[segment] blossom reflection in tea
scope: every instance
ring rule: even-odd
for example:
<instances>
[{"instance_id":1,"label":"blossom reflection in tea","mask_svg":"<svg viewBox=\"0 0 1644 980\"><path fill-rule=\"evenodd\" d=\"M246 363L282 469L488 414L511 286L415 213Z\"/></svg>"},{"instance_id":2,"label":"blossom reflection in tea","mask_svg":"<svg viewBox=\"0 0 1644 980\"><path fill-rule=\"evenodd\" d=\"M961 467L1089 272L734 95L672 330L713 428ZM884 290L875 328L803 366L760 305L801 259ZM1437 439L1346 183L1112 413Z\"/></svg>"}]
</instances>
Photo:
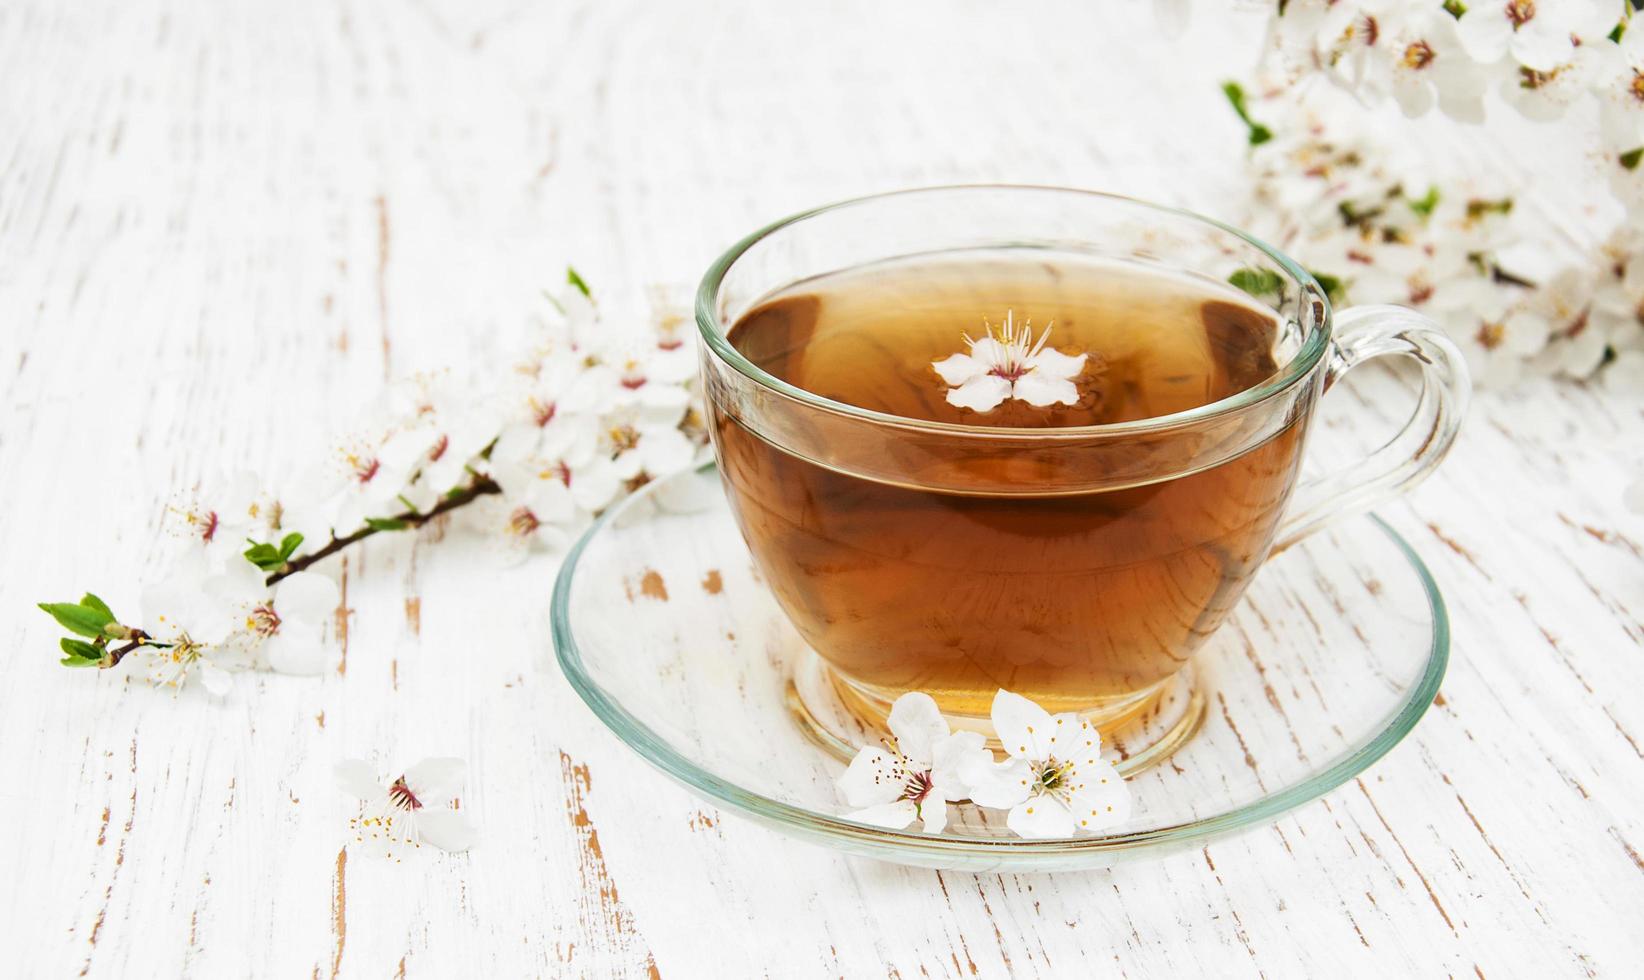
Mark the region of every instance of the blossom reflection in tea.
<instances>
[{"instance_id":1,"label":"blossom reflection in tea","mask_svg":"<svg viewBox=\"0 0 1644 980\"><path fill-rule=\"evenodd\" d=\"M870 479L824 466L777 448L720 408L711 423L733 508L756 561L781 606L806 640L858 694L885 703L908 689L929 692L947 713L985 717L994 691L1015 690L1053 711L1087 710L1112 720L1146 702L1222 621L1269 550L1298 461L1304 433L1295 421L1245 453L1207 469L1091 492L1046 494L1031 486L998 493L998 473L976 472L978 491L923 488L911 463L905 480ZM771 296L738 319L728 335L733 345L763 371L824 398L893 416L968 426L1035 428L1101 425L1154 418L1200 407L1257 385L1274 373L1278 324L1272 314L1231 288L1118 263L983 253L905 260L824 276Z\"/></svg>"}]
</instances>

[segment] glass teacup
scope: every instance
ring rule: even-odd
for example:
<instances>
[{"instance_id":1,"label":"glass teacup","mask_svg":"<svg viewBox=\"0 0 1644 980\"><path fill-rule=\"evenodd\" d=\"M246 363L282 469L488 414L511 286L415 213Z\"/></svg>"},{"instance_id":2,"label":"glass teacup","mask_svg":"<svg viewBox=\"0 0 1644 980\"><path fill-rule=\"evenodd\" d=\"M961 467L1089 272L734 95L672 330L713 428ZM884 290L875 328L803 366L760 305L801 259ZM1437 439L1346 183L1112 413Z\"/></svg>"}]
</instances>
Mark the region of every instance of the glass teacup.
<instances>
[{"instance_id":1,"label":"glass teacup","mask_svg":"<svg viewBox=\"0 0 1644 980\"><path fill-rule=\"evenodd\" d=\"M1420 481L1447 453L1470 390L1463 360L1437 327L1414 311L1382 305L1334 312L1316 280L1289 258L1239 230L1183 211L1109 195L1054 188L975 186L901 192L845 202L780 220L740 241L708 270L696 300L710 428L729 500L760 573L798 632L826 664L838 693L859 718L880 723L894 698L912 689L930 693L953 724L985 729L989 702L1000 687L1026 695L1053 712L1077 710L1108 732L1150 707L1227 616L1268 554L1340 517L1362 511ZM949 269L975 300L974 318L954 322L955 343L983 317L1010 318L1028 304L1068 322L1067 277L1112 276L1117 284L1160 283L1159 309L1196 289L1271 326L1259 335L1260 377L1201 404L1138 396L1118 421L1068 425L1069 413L1122 397L1123 358L1104 350L1066 348L1055 355L1070 388L1018 386L1046 342L1025 327L989 335L966 362L910 357L888 369L865 355L859 371L931 386L929 405L964 404L960 414L886 412L795 385L796 366L808 356L848 383L852 366L820 346L816 323L849 307L849 283L908 280L886 296L913 296L935 268ZM1414 415L1396 438L1344 472L1306 483L1297 476L1318 397L1354 365L1386 353L1410 357L1423 383ZM783 343L752 344L750 331L780 315ZM988 402L998 392L1026 403L1015 416ZM1142 340L1138 358L1150 355L1145 327L1124 328ZM844 324L870 340L877 321ZM953 394L967 377L980 394ZM1092 374L1097 360L1117 375Z\"/></svg>"}]
</instances>

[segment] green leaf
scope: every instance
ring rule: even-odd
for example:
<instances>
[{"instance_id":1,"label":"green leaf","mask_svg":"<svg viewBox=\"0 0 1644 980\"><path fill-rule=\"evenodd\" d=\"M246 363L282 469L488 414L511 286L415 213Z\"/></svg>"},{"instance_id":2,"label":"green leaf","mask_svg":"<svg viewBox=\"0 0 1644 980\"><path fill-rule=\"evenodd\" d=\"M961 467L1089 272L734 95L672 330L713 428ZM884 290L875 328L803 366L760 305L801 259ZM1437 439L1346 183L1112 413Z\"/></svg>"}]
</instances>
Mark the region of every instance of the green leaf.
<instances>
[{"instance_id":1,"label":"green leaf","mask_svg":"<svg viewBox=\"0 0 1644 980\"><path fill-rule=\"evenodd\" d=\"M591 299L591 289L585 281L573 267L567 265L567 283L575 288L579 291L587 298Z\"/></svg>"},{"instance_id":2,"label":"green leaf","mask_svg":"<svg viewBox=\"0 0 1644 980\"><path fill-rule=\"evenodd\" d=\"M273 544L264 542L257 542L247 539L251 546L243 552L245 558L262 570L269 571L277 570L285 564L286 557Z\"/></svg>"},{"instance_id":3,"label":"green leaf","mask_svg":"<svg viewBox=\"0 0 1644 980\"><path fill-rule=\"evenodd\" d=\"M106 617L108 622L114 622L116 618L106 603L94 594L86 593L80 601L80 605L97 611Z\"/></svg>"},{"instance_id":4,"label":"green leaf","mask_svg":"<svg viewBox=\"0 0 1644 980\"><path fill-rule=\"evenodd\" d=\"M1436 186L1429 188L1425 196L1418 200L1408 201L1411 210L1425 217L1430 217L1434 211L1439 201L1439 192Z\"/></svg>"},{"instance_id":5,"label":"green leaf","mask_svg":"<svg viewBox=\"0 0 1644 980\"><path fill-rule=\"evenodd\" d=\"M411 525L403 520L396 518L366 518L366 525L375 531L398 531L408 529Z\"/></svg>"},{"instance_id":6,"label":"green leaf","mask_svg":"<svg viewBox=\"0 0 1644 980\"><path fill-rule=\"evenodd\" d=\"M39 608L51 615L62 626L72 632L86 637L97 638L104 635L104 628L113 621L113 617L103 608L72 603L39 603Z\"/></svg>"},{"instance_id":7,"label":"green leaf","mask_svg":"<svg viewBox=\"0 0 1644 980\"><path fill-rule=\"evenodd\" d=\"M1247 267L1237 270L1229 276L1228 280L1232 285L1253 296L1259 298L1278 295L1282 291L1283 280L1277 273L1270 270L1251 267Z\"/></svg>"},{"instance_id":8,"label":"green leaf","mask_svg":"<svg viewBox=\"0 0 1644 980\"><path fill-rule=\"evenodd\" d=\"M1619 161L1622 167L1629 171L1637 169L1644 157L1644 147L1640 147L1619 155Z\"/></svg>"},{"instance_id":9,"label":"green leaf","mask_svg":"<svg viewBox=\"0 0 1644 980\"><path fill-rule=\"evenodd\" d=\"M1221 86L1222 91L1240 120L1244 122L1248 129L1248 142L1253 146L1261 144L1273 139L1273 133L1264 125L1255 121L1250 117L1245 94L1241 86L1234 82L1228 81Z\"/></svg>"},{"instance_id":10,"label":"green leaf","mask_svg":"<svg viewBox=\"0 0 1644 980\"><path fill-rule=\"evenodd\" d=\"M1606 37L1613 42L1619 43L1627 30L1628 20L1621 20L1612 29Z\"/></svg>"},{"instance_id":11,"label":"green leaf","mask_svg":"<svg viewBox=\"0 0 1644 980\"><path fill-rule=\"evenodd\" d=\"M68 655L60 660L61 665L72 667L81 667L100 666L104 655L102 650L92 644L66 637L60 640L60 647Z\"/></svg>"},{"instance_id":12,"label":"green leaf","mask_svg":"<svg viewBox=\"0 0 1644 980\"><path fill-rule=\"evenodd\" d=\"M291 557L304 540L304 536L297 532L291 532L282 539L278 552L283 562Z\"/></svg>"},{"instance_id":13,"label":"green leaf","mask_svg":"<svg viewBox=\"0 0 1644 980\"><path fill-rule=\"evenodd\" d=\"M1467 10L1467 5L1460 0L1444 0L1442 7L1446 12L1451 14L1455 18L1459 19Z\"/></svg>"}]
</instances>

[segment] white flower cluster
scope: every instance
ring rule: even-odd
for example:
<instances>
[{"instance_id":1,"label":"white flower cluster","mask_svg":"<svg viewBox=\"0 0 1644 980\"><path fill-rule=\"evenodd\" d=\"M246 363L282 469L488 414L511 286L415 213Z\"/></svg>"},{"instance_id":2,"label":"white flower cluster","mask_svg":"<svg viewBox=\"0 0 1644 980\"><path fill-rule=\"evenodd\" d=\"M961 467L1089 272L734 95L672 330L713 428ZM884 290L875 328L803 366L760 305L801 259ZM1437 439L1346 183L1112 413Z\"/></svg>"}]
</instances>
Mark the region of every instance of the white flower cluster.
<instances>
[{"instance_id":1,"label":"white flower cluster","mask_svg":"<svg viewBox=\"0 0 1644 980\"><path fill-rule=\"evenodd\" d=\"M247 476L221 482L210 493L172 508L187 551L163 581L143 591L141 626L154 642L132 654L156 682L179 686L196 676L213 695L227 692L229 669L257 666L295 673L320 673L330 657L322 638L338 607L338 585L323 572L302 570L316 550L339 548L368 533L409 529L445 512L493 536L494 552L510 560L558 547L602 509L637 486L692 466L705 452L705 427L694 397L695 349L683 319L668 320L652 330L623 332L604 322L575 275L539 349L498 382L460 385L447 375L421 376L389 390L368 429L336 445L323 464L305 470L279 495Z\"/></svg>"},{"instance_id":2,"label":"white flower cluster","mask_svg":"<svg viewBox=\"0 0 1644 980\"><path fill-rule=\"evenodd\" d=\"M1442 324L1467 356L1476 383L1486 387L1509 386L1526 373L1588 379L1604 365L1613 385L1636 379L1644 352L1644 238L1626 225L1592 257L1563 268L1537 285L1506 269L1500 255L1521 240L1514 223L1514 200L1502 185L1490 186L1475 178L1431 183L1422 175L1430 169L1369 131L1362 115L1331 104L1329 91L1305 99L1279 85L1266 91L1247 109L1276 134L1252 147L1250 213L1243 218L1251 230L1289 252L1310 269L1339 303L1396 303L1423 311Z\"/></svg>"},{"instance_id":3,"label":"white flower cluster","mask_svg":"<svg viewBox=\"0 0 1644 980\"><path fill-rule=\"evenodd\" d=\"M862 748L837 783L852 809L846 816L861 823L900 830L919 820L926 833L940 834L947 825L947 803L968 800L981 807L1008 809L1007 827L1024 838L1047 839L1093 833L1128 820L1131 809L1130 789L1112 764L1102 759L1099 734L1075 712L1052 715L1027 698L1000 689L992 704L991 720L1008 758L997 762L979 732L952 732L930 695L914 691L897 698L887 720L895 745Z\"/></svg>"},{"instance_id":4,"label":"white flower cluster","mask_svg":"<svg viewBox=\"0 0 1644 980\"><path fill-rule=\"evenodd\" d=\"M1485 92L1493 90L1527 117L1550 120L1590 93L1600 100L1605 144L1618 155L1644 145L1644 89L1637 81L1644 70L1644 35L1625 32L1632 7L1624 0L1288 0L1271 22L1270 49L1282 66L1293 72L1322 72L1369 102L1392 96L1408 116L1421 116L1435 107L1466 123L1483 121Z\"/></svg>"},{"instance_id":5,"label":"white flower cluster","mask_svg":"<svg viewBox=\"0 0 1644 980\"><path fill-rule=\"evenodd\" d=\"M1249 224L1306 264L1343 302L1395 302L1420 309L1442 322L1467 355L1481 385L1508 386L1526 373L1589 379L1601 370L1611 387L1638 392L1644 336L1644 180L1644 30L1628 0L1286 0L1273 6L1262 62L1266 79L1249 103L1236 86L1228 88L1235 110L1251 129L1253 193ZM1436 110L1465 124L1485 121L1487 103L1496 98L1531 120L1552 120L1577 106L1597 118L1596 153L1626 214L1616 234L1593 253L1529 281L1498 258L1518 240L1507 188L1435 175L1435 161L1405 159L1414 140L1391 140L1366 110L1390 98L1410 118ZM1307 82L1320 76L1336 84L1322 87Z\"/></svg>"}]
</instances>

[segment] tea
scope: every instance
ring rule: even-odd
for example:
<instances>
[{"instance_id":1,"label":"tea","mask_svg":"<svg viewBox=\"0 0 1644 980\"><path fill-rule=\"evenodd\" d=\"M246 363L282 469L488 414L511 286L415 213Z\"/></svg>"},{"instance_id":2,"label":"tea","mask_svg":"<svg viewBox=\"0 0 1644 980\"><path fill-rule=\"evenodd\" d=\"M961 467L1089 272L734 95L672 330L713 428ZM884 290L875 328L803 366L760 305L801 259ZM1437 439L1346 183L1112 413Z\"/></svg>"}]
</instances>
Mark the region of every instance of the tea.
<instances>
[{"instance_id":1,"label":"tea","mask_svg":"<svg viewBox=\"0 0 1644 980\"><path fill-rule=\"evenodd\" d=\"M999 687L1022 693L1051 710L1107 710L1110 718L1147 701L1220 623L1268 552L1299 462L1304 423L1293 420L1253 449L1206 469L1173 467L1161 459L1157 477L1094 492L1051 493L1031 484L999 492L997 475L976 471L976 486L922 487L916 464L895 480L839 471L779 449L721 409L711 421L727 486L749 547L776 598L804 638L859 695L883 703L908 690L927 691L949 713L982 716ZM827 399L903 418L960 425L1035 429L1129 422L1187 411L1244 391L1274 375L1281 324L1273 314L1230 287L1128 264L1061 255L1026 257L991 251L899 260L812 279L766 298L737 320L727 336L742 354L770 375Z\"/></svg>"}]
</instances>

